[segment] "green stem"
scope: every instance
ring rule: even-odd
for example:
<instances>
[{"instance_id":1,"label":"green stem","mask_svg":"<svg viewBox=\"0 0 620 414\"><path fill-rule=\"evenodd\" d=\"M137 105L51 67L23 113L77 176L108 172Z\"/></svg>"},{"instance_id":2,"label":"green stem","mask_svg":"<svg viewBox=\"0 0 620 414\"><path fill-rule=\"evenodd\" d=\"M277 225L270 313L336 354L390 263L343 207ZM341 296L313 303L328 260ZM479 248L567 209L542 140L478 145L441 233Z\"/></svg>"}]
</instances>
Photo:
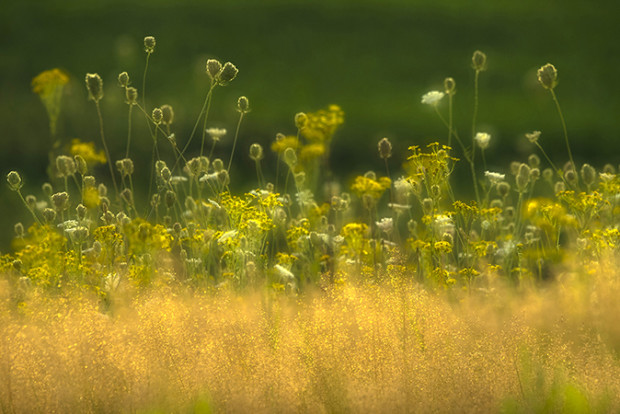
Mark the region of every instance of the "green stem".
<instances>
[{"instance_id":1,"label":"green stem","mask_svg":"<svg viewBox=\"0 0 620 414\"><path fill-rule=\"evenodd\" d=\"M100 108L99 101L95 101L95 104L99 120L100 130L100 134L105 153L107 158L108 164L112 179L115 190L116 197L118 194L118 189L110 155L105 138L103 126L103 121Z\"/></svg>"},{"instance_id":2,"label":"green stem","mask_svg":"<svg viewBox=\"0 0 620 414\"><path fill-rule=\"evenodd\" d=\"M550 89L551 94L560 118L563 129L564 136L569 156L570 161L572 165L574 171L577 172L576 165L573 159L572 153L568 139L567 129L565 121L559 102L555 93L553 89Z\"/></svg>"},{"instance_id":3,"label":"green stem","mask_svg":"<svg viewBox=\"0 0 620 414\"><path fill-rule=\"evenodd\" d=\"M233 142L233 146L231 151L231 155L229 161L227 169L228 172L230 172L230 168L232 163L233 158L237 140L239 131L240 130L240 126L244 116L244 112L240 112L239 120L238 121L234 138Z\"/></svg>"}]
</instances>

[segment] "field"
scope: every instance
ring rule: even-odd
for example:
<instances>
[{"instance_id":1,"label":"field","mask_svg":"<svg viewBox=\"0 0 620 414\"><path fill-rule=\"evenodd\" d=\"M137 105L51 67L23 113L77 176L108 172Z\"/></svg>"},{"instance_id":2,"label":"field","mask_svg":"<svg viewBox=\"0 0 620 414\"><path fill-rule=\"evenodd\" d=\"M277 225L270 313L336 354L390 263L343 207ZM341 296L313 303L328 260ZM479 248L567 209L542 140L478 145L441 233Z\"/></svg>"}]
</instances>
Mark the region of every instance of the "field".
<instances>
[{"instance_id":1,"label":"field","mask_svg":"<svg viewBox=\"0 0 620 414\"><path fill-rule=\"evenodd\" d=\"M618 327L620 179L611 134L619 129L612 99L603 107L576 104L576 93L590 81L595 95L607 70L592 63L588 82L575 76L579 71L551 53L532 67L531 56L452 44L453 58L418 65L429 70L426 82L405 80L402 63L414 65L415 58L384 62L363 101L342 83L366 85L364 69L348 76L311 58L300 74L279 75L270 54L245 54L228 38L232 59L221 48L187 57L194 50L179 43L182 30L167 38L148 34L117 37L114 53L99 37L87 38L76 52L82 61L39 69L25 82L38 107L23 103L21 134L46 136L45 140L18 139L13 144L31 160L6 171L6 212L14 231L5 235L8 248L0 257L0 412L197 412L616 412L620 410L620 331ZM326 49L330 54L356 47L357 19L377 10L371 1L355 8L345 2L296 9L274 2L268 11L242 3L212 9L225 20L237 15L244 22L254 9L257 22L276 15L290 23L301 10L309 21L328 22L348 14L350 25ZM472 8L505 20L530 17L532 4L502 8L475 1ZM383 13L424 13L417 20L460 10L392 1ZM89 10L69 2L33 11L34 20L68 11L86 16L110 12L108 8ZM118 59L119 70L74 72L90 56L101 62ZM166 63L176 56L195 61L184 68ZM370 51L361 68L375 69L378 57ZM296 87L288 96L272 82L277 79ZM206 10L188 1L177 13ZM421 115L416 133L409 133L412 113ZM257 45L275 45L284 33L276 29L271 40ZM550 6L537 16L549 16L559 10ZM12 4L16 17L27 9ZM146 15L165 6L144 7ZM490 24L480 16L470 24ZM616 79L603 84L613 92ZM325 82L312 82L320 72Z\"/></svg>"}]
</instances>

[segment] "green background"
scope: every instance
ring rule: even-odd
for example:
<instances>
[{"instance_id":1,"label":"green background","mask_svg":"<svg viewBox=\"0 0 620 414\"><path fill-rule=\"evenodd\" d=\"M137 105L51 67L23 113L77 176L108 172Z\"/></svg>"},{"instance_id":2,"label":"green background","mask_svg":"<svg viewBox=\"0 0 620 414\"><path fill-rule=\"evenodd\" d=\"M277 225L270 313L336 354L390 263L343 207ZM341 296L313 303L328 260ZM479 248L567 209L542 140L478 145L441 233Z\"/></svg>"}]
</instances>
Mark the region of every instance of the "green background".
<instances>
[{"instance_id":1,"label":"green background","mask_svg":"<svg viewBox=\"0 0 620 414\"><path fill-rule=\"evenodd\" d=\"M203 63L211 57L235 63L240 71L237 79L224 88L216 89L210 119L213 126L227 127L229 134L218 155L228 156L237 115L234 108L238 96L247 95L253 109L242 126L235 167L232 172L233 188L239 191L252 187L254 178L245 172L248 145L256 141L268 148L277 132L294 133L293 117L296 112L316 110L334 102L345 110L345 123L334 138L331 163L335 173L345 180L370 169L383 170L376 153L376 142L385 135L393 141L395 155L391 161L396 175L410 145L446 140L447 132L431 109L419 103L423 93L442 88L443 79L450 75L456 79L455 120L461 136L470 139L473 92L472 52L478 48L488 54L488 70L480 76L479 130L490 132L493 137L486 157L489 169L506 172L510 160L524 160L534 149L523 137L523 132L542 130L541 143L558 165L567 159L561 128L551 97L536 82L536 69L549 61L558 67L560 82L556 90L566 117L573 152L578 164L586 161L598 168L608 162L618 165L620 118L620 50L617 17L620 11L615 1L495 1L397 0L375 1L174 1L8 1L0 5L0 163L3 173L18 169L26 181L25 192L40 195L40 185L45 181L49 143L48 122L44 107L31 91L30 80L43 70L60 67L71 76L59 122L59 135L66 144L74 137L100 144L95 108L86 98L84 74L97 71L104 80L105 95L102 105L106 134L114 159L122 157L126 139L127 109L115 80L119 72L128 70L134 85L140 89L145 57L142 42L145 35L155 35L158 47L151 57L147 83L147 108L171 103L176 115L174 130L180 145L186 142L209 85ZM0 249L6 250L14 221L31 222L16 196L5 185L0 191L2 206ZM140 176L147 177L151 153L145 121L135 116L133 155ZM274 161L268 158L266 168L268 177Z\"/></svg>"}]
</instances>

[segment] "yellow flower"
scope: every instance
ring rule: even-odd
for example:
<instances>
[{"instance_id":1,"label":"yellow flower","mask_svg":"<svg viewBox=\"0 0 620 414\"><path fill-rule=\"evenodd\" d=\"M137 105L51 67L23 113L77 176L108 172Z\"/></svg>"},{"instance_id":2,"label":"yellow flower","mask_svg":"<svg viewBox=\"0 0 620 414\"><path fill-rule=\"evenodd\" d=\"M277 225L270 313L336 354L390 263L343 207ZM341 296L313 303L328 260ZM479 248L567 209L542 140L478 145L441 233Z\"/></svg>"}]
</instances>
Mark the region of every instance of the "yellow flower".
<instances>
[{"instance_id":1,"label":"yellow flower","mask_svg":"<svg viewBox=\"0 0 620 414\"><path fill-rule=\"evenodd\" d=\"M368 177L364 176L357 176L354 182L351 186L351 190L360 197L367 195L375 199L379 199L385 190L391 186L391 180L387 177L382 177L377 180L374 180Z\"/></svg>"},{"instance_id":2,"label":"yellow flower","mask_svg":"<svg viewBox=\"0 0 620 414\"><path fill-rule=\"evenodd\" d=\"M97 152L93 142L82 142L77 138L72 140L70 150L72 156L79 155L83 157L86 162L90 165L100 163L104 165L107 161L104 151Z\"/></svg>"},{"instance_id":3,"label":"yellow flower","mask_svg":"<svg viewBox=\"0 0 620 414\"><path fill-rule=\"evenodd\" d=\"M274 141L271 146L272 151L281 154L288 148L292 148L296 150L299 146L299 140L294 136L287 136L283 138L275 141Z\"/></svg>"},{"instance_id":4,"label":"yellow flower","mask_svg":"<svg viewBox=\"0 0 620 414\"><path fill-rule=\"evenodd\" d=\"M50 130L53 136L56 132L56 124L60 111L62 94L64 87L69 82L69 77L59 69L55 68L55 69L45 71L36 76L32 81L32 89L34 93L38 94L47 111L50 121Z\"/></svg>"},{"instance_id":5,"label":"yellow flower","mask_svg":"<svg viewBox=\"0 0 620 414\"><path fill-rule=\"evenodd\" d=\"M313 113L307 113L307 121L300 132L303 137L310 141L323 142L331 140L336 130L344 121L344 113L338 105L331 105L326 109L322 109Z\"/></svg>"},{"instance_id":6,"label":"yellow flower","mask_svg":"<svg viewBox=\"0 0 620 414\"><path fill-rule=\"evenodd\" d=\"M300 151L300 158L305 161L314 159L323 156L326 152L325 145L321 143L317 143L315 144L311 144L303 146Z\"/></svg>"}]
</instances>

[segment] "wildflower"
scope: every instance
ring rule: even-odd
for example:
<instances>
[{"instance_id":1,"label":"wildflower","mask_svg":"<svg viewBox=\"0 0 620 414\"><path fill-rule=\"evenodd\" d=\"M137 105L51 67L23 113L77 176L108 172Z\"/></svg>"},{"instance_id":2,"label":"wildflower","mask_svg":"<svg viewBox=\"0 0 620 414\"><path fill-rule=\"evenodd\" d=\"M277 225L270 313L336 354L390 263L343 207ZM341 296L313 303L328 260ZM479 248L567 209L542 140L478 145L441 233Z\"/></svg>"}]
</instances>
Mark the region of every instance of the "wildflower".
<instances>
[{"instance_id":1,"label":"wildflower","mask_svg":"<svg viewBox=\"0 0 620 414\"><path fill-rule=\"evenodd\" d=\"M540 68L537 73L538 80L541 85L546 89L553 90L557 85L557 71L553 64L548 63Z\"/></svg>"},{"instance_id":2,"label":"wildflower","mask_svg":"<svg viewBox=\"0 0 620 414\"><path fill-rule=\"evenodd\" d=\"M98 102L102 99L103 95L103 82L100 76L96 74L87 73L85 80L86 86L88 93L88 99L93 101Z\"/></svg>"},{"instance_id":3,"label":"wildflower","mask_svg":"<svg viewBox=\"0 0 620 414\"><path fill-rule=\"evenodd\" d=\"M478 132L475 136L474 139L475 141L482 150L486 149L488 146L491 138L490 134L482 132Z\"/></svg>"},{"instance_id":4,"label":"wildflower","mask_svg":"<svg viewBox=\"0 0 620 414\"><path fill-rule=\"evenodd\" d=\"M32 80L32 89L34 93L38 94L47 111L50 121L50 129L53 135L55 135L57 119L60 113L61 102L62 94L64 87L68 82L69 78L65 73L58 69L53 69L42 72Z\"/></svg>"},{"instance_id":5,"label":"wildflower","mask_svg":"<svg viewBox=\"0 0 620 414\"><path fill-rule=\"evenodd\" d=\"M447 215L442 215L435 216L434 224L438 234L442 235L446 233L452 234L455 228L451 217Z\"/></svg>"},{"instance_id":6,"label":"wildflower","mask_svg":"<svg viewBox=\"0 0 620 414\"><path fill-rule=\"evenodd\" d=\"M378 229L385 233L389 235L392 232L393 228L393 219L391 218L382 218L382 219L374 223L377 225Z\"/></svg>"},{"instance_id":7,"label":"wildflower","mask_svg":"<svg viewBox=\"0 0 620 414\"><path fill-rule=\"evenodd\" d=\"M89 165L100 163L104 165L107 161L104 151L96 152L93 142L83 142L76 138L72 140L70 148L70 153L74 156L80 155Z\"/></svg>"},{"instance_id":8,"label":"wildflower","mask_svg":"<svg viewBox=\"0 0 620 414\"><path fill-rule=\"evenodd\" d=\"M296 194L296 198L298 203L302 206L306 206L311 205L315 203L314 199L314 195L308 188L297 193Z\"/></svg>"},{"instance_id":9,"label":"wildflower","mask_svg":"<svg viewBox=\"0 0 620 414\"><path fill-rule=\"evenodd\" d=\"M529 142L535 144L538 140L541 134L541 132L539 131L534 131L530 133L526 133L525 135Z\"/></svg>"},{"instance_id":10,"label":"wildflower","mask_svg":"<svg viewBox=\"0 0 620 414\"><path fill-rule=\"evenodd\" d=\"M274 269L280 278L284 280L289 280L293 281L295 278L294 274L292 272L281 265L278 264L274 266Z\"/></svg>"},{"instance_id":11,"label":"wildflower","mask_svg":"<svg viewBox=\"0 0 620 414\"><path fill-rule=\"evenodd\" d=\"M439 102L445 95L443 92L437 91L431 91L422 96L422 98L421 103L427 105L433 106L437 106Z\"/></svg>"},{"instance_id":12,"label":"wildflower","mask_svg":"<svg viewBox=\"0 0 620 414\"><path fill-rule=\"evenodd\" d=\"M218 142L227 132L227 130L222 128L209 128L205 130L207 131L206 132L211 138L214 142Z\"/></svg>"},{"instance_id":13,"label":"wildflower","mask_svg":"<svg viewBox=\"0 0 620 414\"><path fill-rule=\"evenodd\" d=\"M495 185L499 183L505 179L505 174L496 173L496 172L485 171L485 177L487 177L491 183L491 184Z\"/></svg>"}]
</instances>

